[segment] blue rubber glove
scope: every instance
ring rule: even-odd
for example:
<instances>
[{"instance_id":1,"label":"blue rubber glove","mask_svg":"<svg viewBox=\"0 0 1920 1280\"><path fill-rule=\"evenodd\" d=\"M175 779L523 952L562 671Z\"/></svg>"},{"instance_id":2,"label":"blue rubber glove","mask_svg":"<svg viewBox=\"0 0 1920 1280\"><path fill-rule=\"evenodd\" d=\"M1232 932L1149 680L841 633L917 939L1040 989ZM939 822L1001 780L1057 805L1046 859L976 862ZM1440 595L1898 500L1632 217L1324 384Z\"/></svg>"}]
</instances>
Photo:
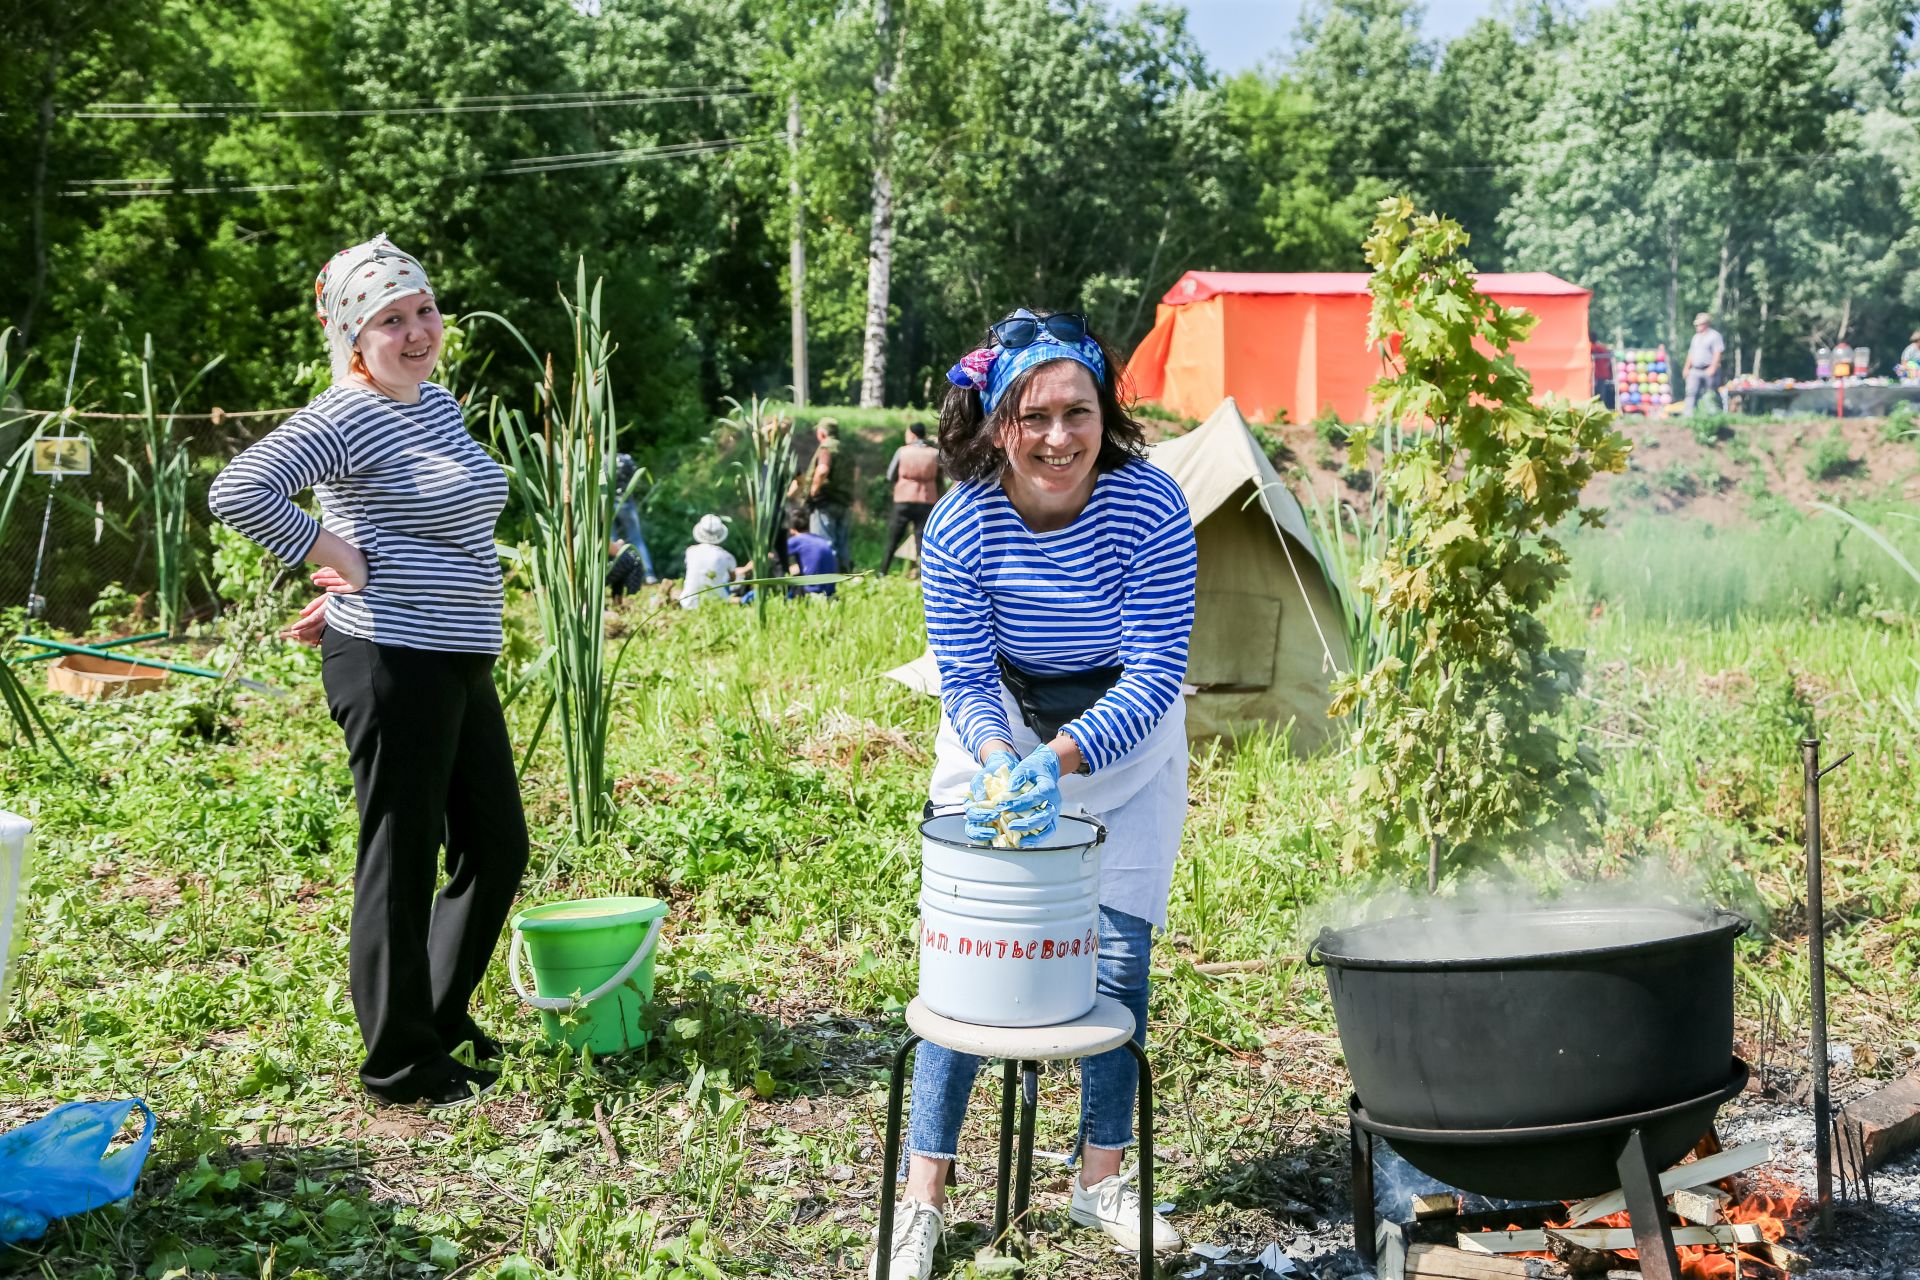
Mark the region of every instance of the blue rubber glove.
<instances>
[{"instance_id":1,"label":"blue rubber glove","mask_svg":"<svg viewBox=\"0 0 1920 1280\"><path fill-rule=\"evenodd\" d=\"M1007 813L1020 815L1007 822L1008 829L1022 836L1022 843L1041 840L1055 832L1061 809L1059 756L1048 746L1043 743L1016 765L1010 774L1011 793L1003 807Z\"/></svg>"},{"instance_id":2,"label":"blue rubber glove","mask_svg":"<svg viewBox=\"0 0 1920 1280\"><path fill-rule=\"evenodd\" d=\"M1012 752L1005 750L992 751L971 782L969 790L970 803L967 807L965 833L970 842L989 845L998 833L992 824L1006 802L990 803L986 800L985 785L988 776L1004 768L1010 772L1020 764Z\"/></svg>"}]
</instances>

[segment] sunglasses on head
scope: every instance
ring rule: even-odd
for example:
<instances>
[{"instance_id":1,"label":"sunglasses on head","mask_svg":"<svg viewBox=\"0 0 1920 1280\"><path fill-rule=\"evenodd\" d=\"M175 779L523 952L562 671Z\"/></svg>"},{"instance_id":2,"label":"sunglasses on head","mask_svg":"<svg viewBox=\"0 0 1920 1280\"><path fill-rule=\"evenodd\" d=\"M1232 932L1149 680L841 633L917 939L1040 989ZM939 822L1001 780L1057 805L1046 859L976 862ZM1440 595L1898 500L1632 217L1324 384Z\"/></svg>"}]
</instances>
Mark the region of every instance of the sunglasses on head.
<instances>
[{"instance_id":1,"label":"sunglasses on head","mask_svg":"<svg viewBox=\"0 0 1920 1280\"><path fill-rule=\"evenodd\" d=\"M1075 345L1088 337L1088 323L1085 315L1077 312L1055 312L1042 317L1023 312L1008 317L990 326L990 333L997 344L1007 350L1018 350L1039 341L1043 332L1062 343Z\"/></svg>"}]
</instances>

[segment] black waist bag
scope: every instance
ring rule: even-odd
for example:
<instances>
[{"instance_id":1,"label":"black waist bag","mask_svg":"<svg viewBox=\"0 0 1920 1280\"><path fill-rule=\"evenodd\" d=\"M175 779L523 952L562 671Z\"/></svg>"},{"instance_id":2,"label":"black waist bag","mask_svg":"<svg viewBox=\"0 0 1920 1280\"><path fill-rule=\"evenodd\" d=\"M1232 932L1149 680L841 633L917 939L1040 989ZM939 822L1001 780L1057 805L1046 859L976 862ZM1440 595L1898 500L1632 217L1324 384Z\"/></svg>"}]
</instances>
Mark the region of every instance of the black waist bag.
<instances>
[{"instance_id":1,"label":"black waist bag","mask_svg":"<svg viewBox=\"0 0 1920 1280\"><path fill-rule=\"evenodd\" d=\"M1044 744L1056 737L1062 726L1082 715L1112 688L1122 676L1124 667L1117 665L1070 673L1042 675L1024 672L1002 655L995 655L1001 678L1020 710L1023 721Z\"/></svg>"}]
</instances>

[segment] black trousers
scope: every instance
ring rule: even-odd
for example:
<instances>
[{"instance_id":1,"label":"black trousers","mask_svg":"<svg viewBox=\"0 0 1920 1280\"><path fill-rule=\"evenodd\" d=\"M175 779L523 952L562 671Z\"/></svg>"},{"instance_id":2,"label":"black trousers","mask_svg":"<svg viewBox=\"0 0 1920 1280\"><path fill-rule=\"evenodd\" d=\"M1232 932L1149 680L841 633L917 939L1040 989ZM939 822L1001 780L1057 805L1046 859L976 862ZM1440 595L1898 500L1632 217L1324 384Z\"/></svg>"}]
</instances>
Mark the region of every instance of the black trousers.
<instances>
[{"instance_id":1,"label":"black trousers","mask_svg":"<svg viewBox=\"0 0 1920 1280\"><path fill-rule=\"evenodd\" d=\"M352 1000L367 1053L360 1079L373 1092L400 1091L444 1068L447 1052L478 1032L467 1009L508 916L528 857L528 840L509 735L491 676L493 656L423 650L374 643L329 630L323 636L323 680L330 712L345 734L360 820L349 953ZM435 894L442 845L449 879Z\"/></svg>"},{"instance_id":2,"label":"black trousers","mask_svg":"<svg viewBox=\"0 0 1920 1280\"><path fill-rule=\"evenodd\" d=\"M885 575L889 571L895 553L901 545L906 528L911 524L919 547L924 547L926 525L933 506L929 503L912 503L894 502L889 518L881 574Z\"/></svg>"}]
</instances>

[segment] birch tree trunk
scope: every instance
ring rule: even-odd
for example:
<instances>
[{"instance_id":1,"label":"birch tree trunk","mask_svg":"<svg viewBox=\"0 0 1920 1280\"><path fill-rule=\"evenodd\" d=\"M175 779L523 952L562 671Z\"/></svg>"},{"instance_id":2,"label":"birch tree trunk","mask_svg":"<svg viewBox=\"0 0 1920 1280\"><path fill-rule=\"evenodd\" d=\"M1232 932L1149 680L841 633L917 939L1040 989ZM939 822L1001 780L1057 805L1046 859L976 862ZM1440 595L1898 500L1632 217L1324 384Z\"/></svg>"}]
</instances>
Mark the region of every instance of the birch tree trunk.
<instances>
[{"instance_id":1,"label":"birch tree trunk","mask_svg":"<svg viewBox=\"0 0 1920 1280\"><path fill-rule=\"evenodd\" d=\"M799 164L800 102L796 92L790 95L787 125L790 168L789 193L791 209L790 240L790 312L792 375L792 385L795 408L807 407L809 381L807 327L805 300L806 270L804 206Z\"/></svg>"},{"instance_id":2,"label":"birch tree trunk","mask_svg":"<svg viewBox=\"0 0 1920 1280\"><path fill-rule=\"evenodd\" d=\"M875 76L874 153L867 292L860 407L877 408L884 405L893 226L893 197L891 179L891 158L893 125L891 96L896 68L897 51L891 0L875 0L875 20L880 49L880 64Z\"/></svg>"}]
</instances>

